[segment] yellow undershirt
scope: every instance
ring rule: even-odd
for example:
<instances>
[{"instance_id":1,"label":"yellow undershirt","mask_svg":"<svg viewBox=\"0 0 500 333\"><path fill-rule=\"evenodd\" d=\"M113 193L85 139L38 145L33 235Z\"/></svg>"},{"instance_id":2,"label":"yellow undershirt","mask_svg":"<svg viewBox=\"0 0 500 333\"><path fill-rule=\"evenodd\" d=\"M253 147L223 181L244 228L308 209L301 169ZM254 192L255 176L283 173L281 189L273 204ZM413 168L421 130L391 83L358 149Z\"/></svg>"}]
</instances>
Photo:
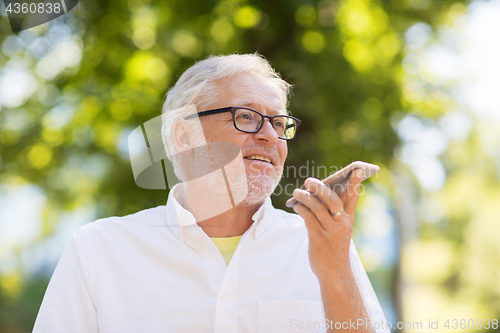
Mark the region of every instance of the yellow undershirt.
<instances>
[{"instance_id":1,"label":"yellow undershirt","mask_svg":"<svg viewBox=\"0 0 500 333\"><path fill-rule=\"evenodd\" d=\"M226 265L228 265L233 255L240 240L241 236L240 234L240 236L228 237L220 238L210 237L210 238L215 244L221 253L226 263Z\"/></svg>"}]
</instances>

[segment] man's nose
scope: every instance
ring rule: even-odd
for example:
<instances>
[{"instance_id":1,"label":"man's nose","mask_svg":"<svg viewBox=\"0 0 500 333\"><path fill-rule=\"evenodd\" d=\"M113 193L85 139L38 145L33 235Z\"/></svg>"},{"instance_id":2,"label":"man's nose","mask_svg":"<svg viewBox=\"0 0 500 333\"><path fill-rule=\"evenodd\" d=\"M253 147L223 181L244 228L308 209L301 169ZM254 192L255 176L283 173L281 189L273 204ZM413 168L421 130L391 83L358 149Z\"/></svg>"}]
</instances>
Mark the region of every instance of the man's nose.
<instances>
[{"instance_id":1,"label":"man's nose","mask_svg":"<svg viewBox=\"0 0 500 333\"><path fill-rule=\"evenodd\" d=\"M274 129L271 123L270 119L264 119L263 121L262 128L256 133L255 134L258 139L261 140L267 141L271 143L275 143L278 139L279 140L277 132Z\"/></svg>"}]
</instances>

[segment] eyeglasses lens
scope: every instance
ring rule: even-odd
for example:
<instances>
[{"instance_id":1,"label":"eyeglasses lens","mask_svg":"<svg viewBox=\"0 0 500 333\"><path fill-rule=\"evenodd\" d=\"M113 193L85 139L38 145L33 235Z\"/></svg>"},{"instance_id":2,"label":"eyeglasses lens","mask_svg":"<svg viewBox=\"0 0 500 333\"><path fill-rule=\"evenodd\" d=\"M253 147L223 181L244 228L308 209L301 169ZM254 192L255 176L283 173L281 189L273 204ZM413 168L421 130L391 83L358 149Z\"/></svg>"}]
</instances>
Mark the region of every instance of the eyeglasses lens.
<instances>
[{"instance_id":1,"label":"eyeglasses lens","mask_svg":"<svg viewBox=\"0 0 500 333\"><path fill-rule=\"evenodd\" d=\"M237 109L234 116L235 122L236 127L240 130L247 132L256 132L262 124L263 118L260 114L254 111L246 109ZM295 136L296 128L296 124L295 119L284 116L274 117L272 125L279 138L290 139Z\"/></svg>"}]
</instances>

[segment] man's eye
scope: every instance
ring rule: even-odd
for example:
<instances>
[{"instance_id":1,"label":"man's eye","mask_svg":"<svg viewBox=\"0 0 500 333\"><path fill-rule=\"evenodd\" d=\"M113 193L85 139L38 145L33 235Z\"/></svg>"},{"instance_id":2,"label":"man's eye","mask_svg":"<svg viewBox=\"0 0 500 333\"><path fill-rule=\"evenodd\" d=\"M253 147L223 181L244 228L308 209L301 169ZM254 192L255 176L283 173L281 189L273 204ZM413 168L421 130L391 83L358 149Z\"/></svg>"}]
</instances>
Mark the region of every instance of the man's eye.
<instances>
[{"instance_id":1,"label":"man's eye","mask_svg":"<svg viewBox=\"0 0 500 333\"><path fill-rule=\"evenodd\" d=\"M281 128L284 128L284 122L279 120L274 122L274 126Z\"/></svg>"},{"instance_id":2,"label":"man's eye","mask_svg":"<svg viewBox=\"0 0 500 333\"><path fill-rule=\"evenodd\" d=\"M239 115L238 118L238 119L245 120L252 120L253 117L252 116L250 113L243 113Z\"/></svg>"}]
</instances>

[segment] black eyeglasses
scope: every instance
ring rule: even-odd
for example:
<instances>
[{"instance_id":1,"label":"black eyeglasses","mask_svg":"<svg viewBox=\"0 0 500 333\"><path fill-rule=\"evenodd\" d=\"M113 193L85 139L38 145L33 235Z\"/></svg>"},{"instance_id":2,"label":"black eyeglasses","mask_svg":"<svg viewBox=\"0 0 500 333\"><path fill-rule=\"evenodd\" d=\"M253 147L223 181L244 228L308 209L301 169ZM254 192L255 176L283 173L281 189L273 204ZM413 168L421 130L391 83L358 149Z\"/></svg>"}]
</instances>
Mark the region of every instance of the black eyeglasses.
<instances>
[{"instance_id":1,"label":"black eyeglasses","mask_svg":"<svg viewBox=\"0 0 500 333\"><path fill-rule=\"evenodd\" d=\"M196 117L227 112L231 112L233 117L233 123L236 129L242 132L249 133L256 133L263 127L264 119L268 118L279 139L289 140L293 139L296 132L296 128L300 125L301 121L295 117L284 115L277 115L271 116L262 114L257 111L247 107L233 106L199 112L183 119L187 120Z\"/></svg>"}]
</instances>

